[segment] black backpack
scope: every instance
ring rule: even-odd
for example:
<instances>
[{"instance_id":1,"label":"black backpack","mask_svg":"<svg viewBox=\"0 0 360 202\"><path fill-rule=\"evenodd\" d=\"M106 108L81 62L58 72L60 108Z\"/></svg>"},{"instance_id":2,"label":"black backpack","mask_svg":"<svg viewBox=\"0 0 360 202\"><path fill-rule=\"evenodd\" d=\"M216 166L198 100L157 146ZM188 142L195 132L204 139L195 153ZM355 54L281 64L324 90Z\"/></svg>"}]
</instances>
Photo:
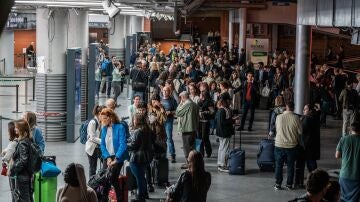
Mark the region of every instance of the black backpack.
<instances>
[{"instance_id":1,"label":"black backpack","mask_svg":"<svg viewBox=\"0 0 360 202\"><path fill-rule=\"evenodd\" d=\"M29 147L29 164L28 171L31 173L35 173L39 171L40 171L43 157L42 151L39 146L40 145L36 144L33 140L30 140Z\"/></svg>"}]
</instances>

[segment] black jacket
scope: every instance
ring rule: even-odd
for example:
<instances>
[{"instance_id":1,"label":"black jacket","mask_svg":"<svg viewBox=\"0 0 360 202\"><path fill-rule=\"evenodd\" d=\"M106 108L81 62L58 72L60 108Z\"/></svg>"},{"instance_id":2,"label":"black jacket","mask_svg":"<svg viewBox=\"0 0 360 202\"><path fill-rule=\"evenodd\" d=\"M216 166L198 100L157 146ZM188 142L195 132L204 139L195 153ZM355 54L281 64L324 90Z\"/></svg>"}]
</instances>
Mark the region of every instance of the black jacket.
<instances>
[{"instance_id":1,"label":"black jacket","mask_svg":"<svg viewBox=\"0 0 360 202\"><path fill-rule=\"evenodd\" d=\"M219 108L217 112L215 117L216 127L216 135L220 137L226 138L230 138L234 133L234 129L233 124L231 112L230 113L230 117L226 118L226 112L224 108Z\"/></svg>"},{"instance_id":2,"label":"black jacket","mask_svg":"<svg viewBox=\"0 0 360 202\"><path fill-rule=\"evenodd\" d=\"M140 164L146 164L150 163L153 157L153 150L155 138L156 138L153 132L149 129L146 130L142 128L141 128L134 130L131 134L131 136L127 145L130 156L130 162L134 162Z\"/></svg>"},{"instance_id":3,"label":"black jacket","mask_svg":"<svg viewBox=\"0 0 360 202\"><path fill-rule=\"evenodd\" d=\"M211 183L211 176L209 172L205 172L201 179L202 184L199 188L199 190L195 190L193 187L192 176L190 172L191 171L184 171L180 176L173 188L169 194L173 201L180 202L206 202L207 197L207 193L210 187Z\"/></svg>"},{"instance_id":4,"label":"black jacket","mask_svg":"<svg viewBox=\"0 0 360 202\"><path fill-rule=\"evenodd\" d=\"M12 158L13 158L14 163L10 169L10 176L30 176L32 173L29 172L30 154L29 156L31 140L28 138L24 138L26 139L19 140L18 145L17 145L14 153Z\"/></svg>"},{"instance_id":5,"label":"black jacket","mask_svg":"<svg viewBox=\"0 0 360 202\"><path fill-rule=\"evenodd\" d=\"M132 86L134 90L139 91L146 91L146 88L148 84L148 72L144 71L137 67L133 69L132 69L130 73L130 77L132 80ZM143 87L139 89L134 89L134 82L143 83Z\"/></svg>"},{"instance_id":6,"label":"black jacket","mask_svg":"<svg viewBox=\"0 0 360 202\"><path fill-rule=\"evenodd\" d=\"M302 137L301 137L305 151L305 156L307 160L319 160L320 158L320 120L319 113L317 112L312 113L314 114L303 116L302 122L303 132Z\"/></svg>"}]
</instances>

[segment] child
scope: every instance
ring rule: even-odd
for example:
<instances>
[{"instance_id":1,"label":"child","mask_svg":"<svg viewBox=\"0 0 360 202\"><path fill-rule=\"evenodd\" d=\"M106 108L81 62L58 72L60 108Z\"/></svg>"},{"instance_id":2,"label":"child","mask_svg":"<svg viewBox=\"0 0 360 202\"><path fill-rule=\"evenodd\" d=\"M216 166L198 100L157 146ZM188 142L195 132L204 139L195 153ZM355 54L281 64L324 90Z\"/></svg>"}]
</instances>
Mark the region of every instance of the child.
<instances>
[{"instance_id":1,"label":"child","mask_svg":"<svg viewBox=\"0 0 360 202\"><path fill-rule=\"evenodd\" d=\"M10 168L11 160L17 144L17 138L18 136L15 131L15 122L12 121L8 123L8 130L9 138L9 142L6 148L2 151L0 156L3 156L2 162L6 164L8 168Z\"/></svg>"}]
</instances>

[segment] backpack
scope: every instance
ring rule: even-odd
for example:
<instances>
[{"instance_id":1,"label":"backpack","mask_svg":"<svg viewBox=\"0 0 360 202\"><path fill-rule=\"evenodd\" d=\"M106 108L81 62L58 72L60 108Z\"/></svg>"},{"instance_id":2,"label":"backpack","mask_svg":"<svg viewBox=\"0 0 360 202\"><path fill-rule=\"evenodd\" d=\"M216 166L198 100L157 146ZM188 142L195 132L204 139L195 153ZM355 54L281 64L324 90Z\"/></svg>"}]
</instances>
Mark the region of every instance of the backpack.
<instances>
[{"instance_id":1,"label":"backpack","mask_svg":"<svg viewBox=\"0 0 360 202\"><path fill-rule=\"evenodd\" d=\"M102 63L101 66L101 72L103 76L107 76L108 67L110 62L110 61L105 59Z\"/></svg>"},{"instance_id":2,"label":"backpack","mask_svg":"<svg viewBox=\"0 0 360 202\"><path fill-rule=\"evenodd\" d=\"M88 182L88 186L92 188L96 193L97 197L99 201L104 197L105 197L105 192L104 194L106 184L110 183L109 182L109 169L100 169L95 175L91 176Z\"/></svg>"},{"instance_id":3,"label":"backpack","mask_svg":"<svg viewBox=\"0 0 360 202\"><path fill-rule=\"evenodd\" d=\"M85 144L87 142L88 136L87 129L90 122L92 120L95 120L96 124L96 129L97 129L99 124L97 120L95 119L91 119L89 120L87 120L82 123L79 130L80 132L80 143Z\"/></svg>"},{"instance_id":4,"label":"backpack","mask_svg":"<svg viewBox=\"0 0 360 202\"><path fill-rule=\"evenodd\" d=\"M126 139L128 139L130 136L129 127L127 123L127 121L126 123L123 119L121 122L120 120L120 124L125 128L126 135Z\"/></svg>"},{"instance_id":5,"label":"backpack","mask_svg":"<svg viewBox=\"0 0 360 202\"><path fill-rule=\"evenodd\" d=\"M29 157L29 165L28 170L30 173L34 173L40 171L42 163L42 160L43 156L42 151L39 146L39 145L35 143L35 142L31 140L30 142Z\"/></svg>"}]
</instances>

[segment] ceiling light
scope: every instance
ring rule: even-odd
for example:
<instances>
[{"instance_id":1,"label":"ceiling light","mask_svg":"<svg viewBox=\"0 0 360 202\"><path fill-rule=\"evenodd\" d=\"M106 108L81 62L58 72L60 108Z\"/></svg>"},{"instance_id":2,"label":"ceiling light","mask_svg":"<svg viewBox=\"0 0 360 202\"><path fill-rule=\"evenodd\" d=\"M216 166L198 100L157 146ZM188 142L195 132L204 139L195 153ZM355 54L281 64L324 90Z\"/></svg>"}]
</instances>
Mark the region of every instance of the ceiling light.
<instances>
[{"instance_id":1,"label":"ceiling light","mask_svg":"<svg viewBox=\"0 0 360 202\"><path fill-rule=\"evenodd\" d=\"M14 2L16 3L14 4L18 4L41 5L70 5L87 6L100 6L103 4L100 2L88 2L70 1L35 1L31 1L27 0L21 1L23 0L18 0Z\"/></svg>"}]
</instances>

